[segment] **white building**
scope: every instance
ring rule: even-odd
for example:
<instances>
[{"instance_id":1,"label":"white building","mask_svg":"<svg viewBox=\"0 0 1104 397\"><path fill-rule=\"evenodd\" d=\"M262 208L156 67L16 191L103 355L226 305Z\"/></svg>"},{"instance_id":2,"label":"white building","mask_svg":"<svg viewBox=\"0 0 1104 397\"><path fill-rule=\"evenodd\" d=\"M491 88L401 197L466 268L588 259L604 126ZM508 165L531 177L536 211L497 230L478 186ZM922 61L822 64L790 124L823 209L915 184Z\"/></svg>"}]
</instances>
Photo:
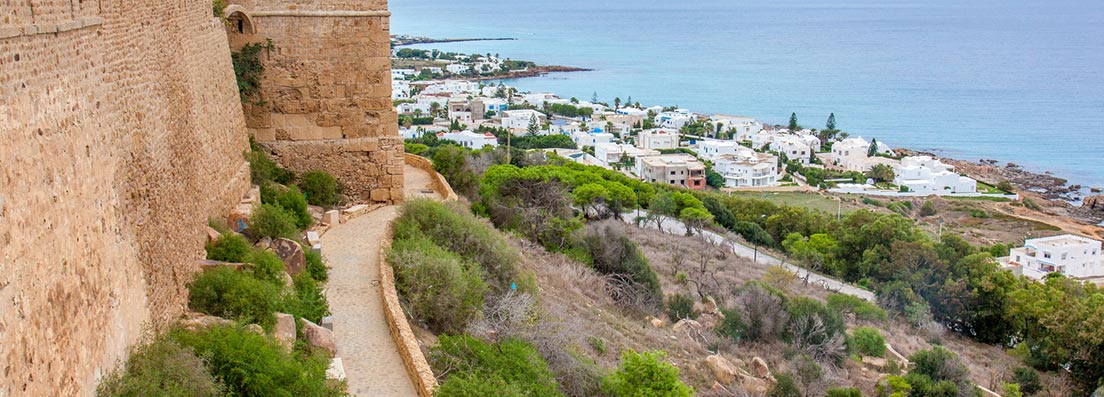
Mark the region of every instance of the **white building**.
<instances>
[{"instance_id":1,"label":"white building","mask_svg":"<svg viewBox=\"0 0 1104 397\"><path fill-rule=\"evenodd\" d=\"M538 107L542 106L544 102L551 101L558 98L552 93L544 92L542 93L528 93L520 94L522 103L526 102L534 106Z\"/></svg>"},{"instance_id":2,"label":"white building","mask_svg":"<svg viewBox=\"0 0 1104 397\"><path fill-rule=\"evenodd\" d=\"M600 129L595 129L591 131L578 131L571 134L572 139L578 147L593 146L600 144L613 142L615 138L612 134L604 132Z\"/></svg>"},{"instance_id":3,"label":"white building","mask_svg":"<svg viewBox=\"0 0 1104 397\"><path fill-rule=\"evenodd\" d=\"M751 136L760 132L763 128L763 124L753 118L741 116L715 115L709 118L714 124L720 126L722 131L734 130L734 134L732 135L731 139L738 141L750 140Z\"/></svg>"},{"instance_id":4,"label":"white building","mask_svg":"<svg viewBox=\"0 0 1104 397\"><path fill-rule=\"evenodd\" d=\"M741 147L740 145L732 141L714 140L704 140L699 142L698 154L710 161L714 161L719 157L723 155L735 155Z\"/></svg>"},{"instance_id":5,"label":"white building","mask_svg":"<svg viewBox=\"0 0 1104 397\"><path fill-rule=\"evenodd\" d=\"M774 137L770 143L770 149L780 154L784 154L789 161L796 161L802 164L809 164L810 156L813 150L813 146L803 136L791 134L782 134Z\"/></svg>"},{"instance_id":6,"label":"white building","mask_svg":"<svg viewBox=\"0 0 1104 397\"><path fill-rule=\"evenodd\" d=\"M693 156L686 154L649 156L639 157L636 162L636 173L644 182L663 183L677 186L681 186L696 190L704 189L706 185L705 166Z\"/></svg>"},{"instance_id":7,"label":"white building","mask_svg":"<svg viewBox=\"0 0 1104 397\"><path fill-rule=\"evenodd\" d=\"M485 133L481 134L468 130L457 132L443 132L437 134L438 139L454 141L467 148L472 149L480 149L486 146L497 147L498 143L497 139L492 133Z\"/></svg>"},{"instance_id":8,"label":"white building","mask_svg":"<svg viewBox=\"0 0 1104 397\"><path fill-rule=\"evenodd\" d=\"M648 149L640 149L631 145L612 143L598 143L594 145L594 155L603 166L610 166L611 164L618 163L627 158L635 167L636 158L647 156L659 155L659 151Z\"/></svg>"},{"instance_id":9,"label":"white building","mask_svg":"<svg viewBox=\"0 0 1104 397\"><path fill-rule=\"evenodd\" d=\"M900 166L895 170L894 184L907 188L911 192L937 195L951 193L975 193L977 184L976 180L954 173L952 167L928 156L914 156L902 158Z\"/></svg>"},{"instance_id":10,"label":"white building","mask_svg":"<svg viewBox=\"0 0 1104 397\"><path fill-rule=\"evenodd\" d=\"M1049 273L1056 272L1072 278L1092 278L1104 276L1104 257L1101 251L1102 243L1096 240L1074 235L1061 235L1052 237L1030 239L1025 241L1024 247L1011 249L1009 258L1002 258L1002 262L1006 262L1013 271L1027 277L1039 280L1045 278Z\"/></svg>"},{"instance_id":11,"label":"white building","mask_svg":"<svg viewBox=\"0 0 1104 397\"><path fill-rule=\"evenodd\" d=\"M392 78L392 99L409 99L410 85L408 81Z\"/></svg>"},{"instance_id":12,"label":"white building","mask_svg":"<svg viewBox=\"0 0 1104 397\"><path fill-rule=\"evenodd\" d=\"M657 114L654 120L655 124L660 127L678 129L694 120L695 116L685 109L678 109L674 111L662 112Z\"/></svg>"},{"instance_id":13,"label":"white building","mask_svg":"<svg viewBox=\"0 0 1104 397\"><path fill-rule=\"evenodd\" d=\"M767 131L765 130L755 134L752 134L742 141L749 141L754 149L759 150L764 147L768 146L772 143L774 139L780 135L773 131Z\"/></svg>"},{"instance_id":14,"label":"white building","mask_svg":"<svg viewBox=\"0 0 1104 397\"><path fill-rule=\"evenodd\" d=\"M829 165L845 171L857 171L861 172L866 171L866 162L871 144L861 137L845 138L838 142L833 143L831 153Z\"/></svg>"},{"instance_id":15,"label":"white building","mask_svg":"<svg viewBox=\"0 0 1104 397\"><path fill-rule=\"evenodd\" d=\"M538 111L529 109L521 109L517 110L509 110L503 112L502 127L514 131L527 131L530 124L535 121L539 125L543 126L546 116L542 113Z\"/></svg>"},{"instance_id":16,"label":"white building","mask_svg":"<svg viewBox=\"0 0 1104 397\"><path fill-rule=\"evenodd\" d=\"M494 112L496 114L500 114L508 109L508 104L506 100L499 98L483 98L482 102L484 105L484 113L490 112Z\"/></svg>"},{"instance_id":17,"label":"white building","mask_svg":"<svg viewBox=\"0 0 1104 397\"><path fill-rule=\"evenodd\" d=\"M779 173L777 164L778 160L776 156L765 153L759 153L747 148L739 147L734 154L722 154L715 159L713 170L724 177L726 187L766 187L778 185Z\"/></svg>"},{"instance_id":18,"label":"white building","mask_svg":"<svg viewBox=\"0 0 1104 397\"><path fill-rule=\"evenodd\" d=\"M474 93L478 92L480 90L478 82L459 80L445 80L429 85L421 92L424 94L440 94L445 93L455 95Z\"/></svg>"},{"instance_id":19,"label":"white building","mask_svg":"<svg viewBox=\"0 0 1104 397\"><path fill-rule=\"evenodd\" d=\"M406 79L406 77L415 75L418 73L413 69L392 69L391 74L392 72L392 79Z\"/></svg>"},{"instance_id":20,"label":"white building","mask_svg":"<svg viewBox=\"0 0 1104 397\"><path fill-rule=\"evenodd\" d=\"M676 130L660 129L654 129L650 130L645 130L640 132L636 143L638 147L645 149L653 149L657 150L664 149L675 149L679 147L679 138Z\"/></svg>"},{"instance_id":21,"label":"white building","mask_svg":"<svg viewBox=\"0 0 1104 397\"><path fill-rule=\"evenodd\" d=\"M453 74L468 74L470 71L470 67L466 65L462 64L450 64L445 66L445 70Z\"/></svg>"},{"instance_id":22,"label":"white building","mask_svg":"<svg viewBox=\"0 0 1104 397\"><path fill-rule=\"evenodd\" d=\"M564 119L555 119L550 122L550 134L555 134L572 135L581 131L581 123Z\"/></svg>"}]
</instances>

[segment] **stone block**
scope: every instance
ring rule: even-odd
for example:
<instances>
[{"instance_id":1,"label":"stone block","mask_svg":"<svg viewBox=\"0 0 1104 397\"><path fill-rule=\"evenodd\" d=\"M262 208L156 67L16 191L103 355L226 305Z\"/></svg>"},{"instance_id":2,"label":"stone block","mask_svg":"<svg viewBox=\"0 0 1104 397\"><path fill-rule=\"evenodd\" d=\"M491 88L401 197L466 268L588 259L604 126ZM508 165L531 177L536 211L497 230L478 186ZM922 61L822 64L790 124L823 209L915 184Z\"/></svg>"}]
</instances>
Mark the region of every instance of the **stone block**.
<instances>
[{"instance_id":1,"label":"stone block","mask_svg":"<svg viewBox=\"0 0 1104 397\"><path fill-rule=\"evenodd\" d=\"M276 322L273 331L273 335L281 344L290 349L294 344L297 335L296 330L294 316L284 313L275 312Z\"/></svg>"},{"instance_id":2,"label":"stone block","mask_svg":"<svg viewBox=\"0 0 1104 397\"><path fill-rule=\"evenodd\" d=\"M318 243L313 245L312 244L311 249L312 253L320 255L321 253L322 247L322 243Z\"/></svg>"},{"instance_id":3,"label":"stone block","mask_svg":"<svg viewBox=\"0 0 1104 397\"><path fill-rule=\"evenodd\" d=\"M336 210L333 210L325 212L322 219L322 223L330 224L331 226L336 225L340 222L340 211Z\"/></svg>"},{"instance_id":4,"label":"stone block","mask_svg":"<svg viewBox=\"0 0 1104 397\"><path fill-rule=\"evenodd\" d=\"M321 319L320 324L323 327L328 329L332 331L333 329L333 316L326 316Z\"/></svg>"},{"instance_id":5,"label":"stone block","mask_svg":"<svg viewBox=\"0 0 1104 397\"><path fill-rule=\"evenodd\" d=\"M218 231L213 228L206 226L205 231L207 239L207 243L212 243L219 239L221 235Z\"/></svg>"},{"instance_id":6,"label":"stone block","mask_svg":"<svg viewBox=\"0 0 1104 397\"><path fill-rule=\"evenodd\" d=\"M331 363L326 372L327 379L342 380L346 379L346 374L343 365L342 359L337 357L332 359Z\"/></svg>"},{"instance_id":7,"label":"stone block","mask_svg":"<svg viewBox=\"0 0 1104 397\"><path fill-rule=\"evenodd\" d=\"M320 237L318 232L316 231L308 231L306 234L308 244L312 246L316 245L320 243Z\"/></svg>"},{"instance_id":8,"label":"stone block","mask_svg":"<svg viewBox=\"0 0 1104 397\"><path fill-rule=\"evenodd\" d=\"M390 191L386 189L373 189L370 194L370 200L377 202L385 202L390 200L391 196Z\"/></svg>"},{"instance_id":9,"label":"stone block","mask_svg":"<svg viewBox=\"0 0 1104 397\"><path fill-rule=\"evenodd\" d=\"M712 372L717 382L721 383L723 385L728 385L732 384L738 374L737 368L728 360L718 354L708 356L705 360L705 364Z\"/></svg>"}]
</instances>

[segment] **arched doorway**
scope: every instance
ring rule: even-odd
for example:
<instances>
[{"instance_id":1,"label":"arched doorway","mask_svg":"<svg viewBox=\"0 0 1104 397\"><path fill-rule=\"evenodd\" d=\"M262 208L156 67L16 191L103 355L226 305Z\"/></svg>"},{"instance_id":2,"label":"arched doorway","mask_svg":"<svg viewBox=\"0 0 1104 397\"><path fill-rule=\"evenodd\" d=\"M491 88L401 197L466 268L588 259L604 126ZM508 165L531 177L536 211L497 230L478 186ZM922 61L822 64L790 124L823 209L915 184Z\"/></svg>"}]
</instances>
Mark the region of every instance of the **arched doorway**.
<instances>
[{"instance_id":1,"label":"arched doorway","mask_svg":"<svg viewBox=\"0 0 1104 397\"><path fill-rule=\"evenodd\" d=\"M252 18L248 15L242 7L237 5L230 5L224 10L227 20L229 33L233 33L247 35L251 35L256 33L255 25Z\"/></svg>"}]
</instances>

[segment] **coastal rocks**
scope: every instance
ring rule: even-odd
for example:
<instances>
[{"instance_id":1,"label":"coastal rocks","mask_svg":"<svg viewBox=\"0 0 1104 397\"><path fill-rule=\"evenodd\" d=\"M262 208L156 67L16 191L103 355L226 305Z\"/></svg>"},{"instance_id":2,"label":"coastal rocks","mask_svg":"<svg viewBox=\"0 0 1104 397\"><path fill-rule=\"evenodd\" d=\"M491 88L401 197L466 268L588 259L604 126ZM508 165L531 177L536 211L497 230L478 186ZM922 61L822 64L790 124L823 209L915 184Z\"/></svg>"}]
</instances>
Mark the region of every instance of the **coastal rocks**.
<instances>
[{"instance_id":1,"label":"coastal rocks","mask_svg":"<svg viewBox=\"0 0 1104 397\"><path fill-rule=\"evenodd\" d=\"M765 378L770 376L770 371L769 367L763 359L759 357L754 357L752 360L751 365L754 372L758 377Z\"/></svg>"},{"instance_id":2,"label":"coastal rocks","mask_svg":"<svg viewBox=\"0 0 1104 397\"><path fill-rule=\"evenodd\" d=\"M293 345L296 338L296 330L294 316L284 313L275 312L276 322L273 331L273 335L278 342L290 349Z\"/></svg>"},{"instance_id":3,"label":"coastal rocks","mask_svg":"<svg viewBox=\"0 0 1104 397\"><path fill-rule=\"evenodd\" d=\"M705 364L712 372L716 380L723 385L730 385L736 378L739 373L739 371L735 365L719 354L717 354L708 356L705 360Z\"/></svg>"},{"instance_id":4,"label":"coastal rocks","mask_svg":"<svg viewBox=\"0 0 1104 397\"><path fill-rule=\"evenodd\" d=\"M1091 210L1104 212L1104 195L1092 195L1084 198L1082 206Z\"/></svg>"},{"instance_id":5,"label":"coastal rocks","mask_svg":"<svg viewBox=\"0 0 1104 397\"><path fill-rule=\"evenodd\" d=\"M313 349L321 349L327 351L332 358L336 353L336 345L332 331L307 320L300 318L302 326L303 333L308 345Z\"/></svg>"},{"instance_id":6,"label":"coastal rocks","mask_svg":"<svg viewBox=\"0 0 1104 397\"><path fill-rule=\"evenodd\" d=\"M274 240L271 248L284 263L287 273L293 277L296 276L305 269L305 254L299 243L285 238L279 238Z\"/></svg>"}]
</instances>

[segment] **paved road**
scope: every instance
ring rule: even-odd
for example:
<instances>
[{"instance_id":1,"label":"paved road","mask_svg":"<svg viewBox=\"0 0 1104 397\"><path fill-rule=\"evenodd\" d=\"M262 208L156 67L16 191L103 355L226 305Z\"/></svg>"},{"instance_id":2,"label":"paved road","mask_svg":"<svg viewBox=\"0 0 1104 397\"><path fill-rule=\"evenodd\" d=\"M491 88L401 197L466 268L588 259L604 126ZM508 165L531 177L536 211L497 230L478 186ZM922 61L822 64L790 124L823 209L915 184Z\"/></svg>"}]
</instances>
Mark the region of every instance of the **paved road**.
<instances>
[{"instance_id":1,"label":"paved road","mask_svg":"<svg viewBox=\"0 0 1104 397\"><path fill-rule=\"evenodd\" d=\"M379 289L379 250L387 225L397 214L397 206L387 206L340 224L322 236L323 254L331 270L325 291L334 319L334 334L337 346L337 356L342 358L350 395L358 396L418 396L414 385L390 334ZM432 181L427 173L417 168L405 166L406 197L441 197L435 193L427 193L425 189L432 191Z\"/></svg>"},{"instance_id":2,"label":"paved road","mask_svg":"<svg viewBox=\"0 0 1104 397\"><path fill-rule=\"evenodd\" d=\"M781 259L761 252L756 253L756 249L732 240L727 240L719 234L709 231L703 231L703 235L713 244L722 244L730 248L735 255L753 260L758 263L782 267L797 274L799 278L804 279L807 275L810 283L832 291L852 295L872 302L876 299L872 292L824 275L814 273L795 265L788 263ZM675 219L664 217L662 223L662 230L664 233L686 235L686 227L682 222ZM648 213L643 210L637 210L622 218L625 222L632 223L637 216L643 216ZM646 227L656 228L655 222L647 222Z\"/></svg>"}]
</instances>

